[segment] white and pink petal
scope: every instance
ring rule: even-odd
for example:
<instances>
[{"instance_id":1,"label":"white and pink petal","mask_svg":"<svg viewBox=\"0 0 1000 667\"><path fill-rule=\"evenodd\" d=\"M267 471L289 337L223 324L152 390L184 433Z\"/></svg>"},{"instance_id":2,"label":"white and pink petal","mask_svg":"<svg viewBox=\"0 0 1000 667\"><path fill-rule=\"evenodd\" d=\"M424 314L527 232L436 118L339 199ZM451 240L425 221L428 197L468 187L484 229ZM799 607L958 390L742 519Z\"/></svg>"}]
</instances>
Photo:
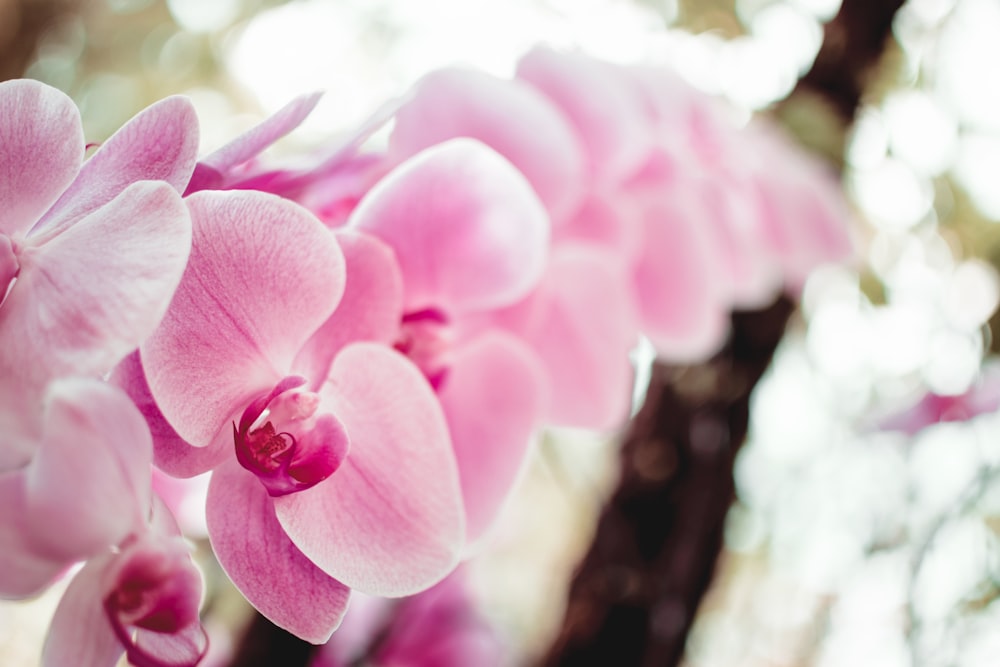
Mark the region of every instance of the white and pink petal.
<instances>
[{"instance_id":1,"label":"white and pink petal","mask_svg":"<svg viewBox=\"0 0 1000 667\"><path fill-rule=\"evenodd\" d=\"M346 585L365 593L387 596L411 595L436 583L457 566L465 532L462 496L447 426L438 401L424 377L408 360L390 349L373 343L356 343L343 349L334 361L329 383L322 389L324 403L343 424L350 439L350 454L334 475L310 489L274 499L278 519L290 538L315 565Z\"/></svg>"}]
</instances>

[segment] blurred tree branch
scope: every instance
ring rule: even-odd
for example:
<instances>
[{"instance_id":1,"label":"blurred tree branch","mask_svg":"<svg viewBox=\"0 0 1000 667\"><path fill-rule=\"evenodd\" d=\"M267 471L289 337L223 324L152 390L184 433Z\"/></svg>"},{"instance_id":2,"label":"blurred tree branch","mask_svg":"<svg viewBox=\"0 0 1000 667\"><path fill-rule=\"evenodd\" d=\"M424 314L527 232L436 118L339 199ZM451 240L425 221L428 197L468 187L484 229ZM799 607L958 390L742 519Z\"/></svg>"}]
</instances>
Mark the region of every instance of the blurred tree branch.
<instances>
[{"instance_id":1,"label":"blurred tree branch","mask_svg":"<svg viewBox=\"0 0 1000 667\"><path fill-rule=\"evenodd\" d=\"M48 29L63 17L80 10L82 3L69 0L0 0L0 81L22 77L36 51L39 41Z\"/></svg>"}]
</instances>

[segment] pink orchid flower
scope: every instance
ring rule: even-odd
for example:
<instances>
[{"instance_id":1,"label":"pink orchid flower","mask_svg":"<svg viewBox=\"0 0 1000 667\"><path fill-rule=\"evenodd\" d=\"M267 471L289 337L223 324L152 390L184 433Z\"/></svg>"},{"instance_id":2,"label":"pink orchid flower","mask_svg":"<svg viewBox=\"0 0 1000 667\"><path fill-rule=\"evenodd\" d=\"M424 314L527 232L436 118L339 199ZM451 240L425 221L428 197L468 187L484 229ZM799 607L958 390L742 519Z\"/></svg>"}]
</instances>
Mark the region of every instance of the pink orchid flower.
<instances>
[{"instance_id":1,"label":"pink orchid flower","mask_svg":"<svg viewBox=\"0 0 1000 667\"><path fill-rule=\"evenodd\" d=\"M310 667L345 667L356 664L365 664L374 667L485 667L509 664L510 654L500 635L479 612L471 595L463 571L459 570L429 590L397 602L373 598L359 599L341 630L320 650Z\"/></svg>"},{"instance_id":2,"label":"pink orchid flower","mask_svg":"<svg viewBox=\"0 0 1000 667\"><path fill-rule=\"evenodd\" d=\"M88 561L69 587L53 620L43 662L46 667L71 664L83 667L112 667L124 651L135 665L155 667L195 665L205 651L204 636L197 615L201 592L200 578L180 537L164 538L149 519L153 500L150 485L152 441L143 417L121 390L95 379L69 378L53 381L46 390L38 442L28 443L35 455L24 468L0 474L0 596L20 598L37 594L74 563Z\"/></svg>"},{"instance_id":3,"label":"pink orchid flower","mask_svg":"<svg viewBox=\"0 0 1000 667\"><path fill-rule=\"evenodd\" d=\"M198 192L187 199L194 225L194 243L188 267L161 326L116 373L115 381L125 386L147 416L154 434L157 465L170 474L189 476L212 468L206 507L209 536L220 564L248 600L270 620L308 641L324 642L342 620L351 588L376 595L399 596L422 590L445 576L457 563L464 527L460 493L446 423L432 391L417 369L389 346L358 341L327 321L335 318L351 324L345 331L357 333L386 319L383 302L348 297L365 289L366 268L377 264L384 247L362 239L345 241L343 248L321 222L296 204L261 192Z\"/></svg>"},{"instance_id":4,"label":"pink orchid flower","mask_svg":"<svg viewBox=\"0 0 1000 667\"><path fill-rule=\"evenodd\" d=\"M665 358L684 361L704 358L720 348L728 333L728 313L732 308L760 306L773 298L782 282L792 290L800 289L807 273L822 261L841 261L850 254L846 208L835 182L804 153L756 124L751 131L739 129L711 99L693 90L668 71L616 66L580 55L534 49L520 60L515 81L530 85L556 107L577 138L586 167L583 201L571 215L555 220L555 247L568 241L595 243L612 250L625 266L629 291L642 331ZM447 104L424 95L414 116L426 125L445 124L433 132L439 136L453 133L481 138L489 144L499 136L498 151L516 157L524 152L515 131L494 129L495 124L535 126L538 115L522 111L498 120L489 108L502 105L494 99L457 102L468 113L458 123L447 110L463 95L461 86L452 86ZM492 86L492 98L513 98L506 81ZM400 133L404 147L409 134Z\"/></svg>"},{"instance_id":5,"label":"pink orchid flower","mask_svg":"<svg viewBox=\"0 0 1000 667\"><path fill-rule=\"evenodd\" d=\"M550 222L527 181L511 164L479 142L458 138L426 149L393 170L362 199L345 228L375 236L390 247L399 267L400 281L391 294L399 314L382 338L413 361L436 391L448 423L464 499L468 541L477 542L492 523L515 482L535 432L545 414L548 390L542 365L525 343L496 325L492 314L517 303L534 289L546 267ZM352 270L348 260L349 290Z\"/></svg>"},{"instance_id":6,"label":"pink orchid flower","mask_svg":"<svg viewBox=\"0 0 1000 667\"><path fill-rule=\"evenodd\" d=\"M565 54L539 48L527 53L519 62L516 78L530 84L556 104L582 141L590 166L590 199L565 226L562 236L586 241L595 239L618 249L628 273L629 289L641 329L664 358L685 362L707 357L722 345L727 333L729 308L717 249L711 234L717 221L696 189L697 182L687 176L687 162L672 161L663 149L665 138L685 131L685 127L659 125L656 110L627 69L577 54ZM598 97L591 93L597 83L608 93ZM598 213L595 235L594 206Z\"/></svg>"},{"instance_id":7,"label":"pink orchid flower","mask_svg":"<svg viewBox=\"0 0 1000 667\"><path fill-rule=\"evenodd\" d=\"M403 159L431 145L456 137L472 137L498 151L523 173L549 212L555 237L542 276L533 290L495 310L492 323L522 340L536 354L550 388L551 401L543 417L548 423L605 429L619 425L627 415L632 377L628 353L638 338L629 274L617 248L618 219L608 207L602 209L586 194L588 171L598 167L588 163L582 140L558 108L530 86L520 81L506 81L475 71L445 69L431 74L420 81L398 112L388 151L391 159ZM587 243L564 237L570 220L587 215L592 233Z\"/></svg>"},{"instance_id":8,"label":"pink orchid flower","mask_svg":"<svg viewBox=\"0 0 1000 667\"><path fill-rule=\"evenodd\" d=\"M89 560L69 584L55 612L43 650L42 667L60 667L70 664L80 667L114 667L124 653L134 667L196 667L208 650L208 637L200 622L198 613L203 591L202 576L191 559L187 545L165 506L154 497L152 519L146 528L123 543L117 551L103 553Z\"/></svg>"},{"instance_id":9,"label":"pink orchid flower","mask_svg":"<svg viewBox=\"0 0 1000 667\"><path fill-rule=\"evenodd\" d=\"M0 210L0 373L5 401L31 411L49 379L68 374L99 375L108 371L155 329L182 274L190 247L190 220L180 195L193 169L198 138L196 119L191 104L182 98L168 98L142 111L84 162L84 140L78 110L63 93L36 81L20 80L0 83ZM28 453L5 447L0 455L0 469L23 465Z\"/></svg>"},{"instance_id":10,"label":"pink orchid flower","mask_svg":"<svg viewBox=\"0 0 1000 667\"><path fill-rule=\"evenodd\" d=\"M151 442L145 423L127 397L110 385L92 379L59 379L47 387L37 425L23 426L5 440L4 445L32 452L30 461L24 467L0 473L0 582L0 596L25 598L41 591L67 567L122 542L146 519L143 508L149 506ZM41 432L37 439L15 435L33 431ZM24 421L32 416L21 413L12 417ZM11 410L5 403L0 410Z\"/></svg>"}]
</instances>

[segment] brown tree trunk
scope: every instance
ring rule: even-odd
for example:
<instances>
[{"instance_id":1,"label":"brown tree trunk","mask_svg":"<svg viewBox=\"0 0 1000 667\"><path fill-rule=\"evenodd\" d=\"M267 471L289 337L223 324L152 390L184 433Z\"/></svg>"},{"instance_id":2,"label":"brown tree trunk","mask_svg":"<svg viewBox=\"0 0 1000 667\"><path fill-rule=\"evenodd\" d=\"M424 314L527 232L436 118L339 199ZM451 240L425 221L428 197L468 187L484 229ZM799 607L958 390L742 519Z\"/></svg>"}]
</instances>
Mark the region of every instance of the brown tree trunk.
<instances>
[{"instance_id":1,"label":"brown tree trunk","mask_svg":"<svg viewBox=\"0 0 1000 667\"><path fill-rule=\"evenodd\" d=\"M750 392L769 363L794 306L783 297L766 310L733 314L733 334L727 347L708 362L687 368L655 363L645 404L636 416L621 448L621 481L600 518L593 542L572 583L563 628L545 665L673 665L679 662L694 614L711 581L715 563L722 546L724 520L734 497L733 460L747 432Z\"/></svg>"},{"instance_id":2,"label":"brown tree trunk","mask_svg":"<svg viewBox=\"0 0 1000 667\"><path fill-rule=\"evenodd\" d=\"M46 31L60 19L80 10L82 3L69 0L0 0L0 81L21 77L33 58L39 41Z\"/></svg>"}]
</instances>

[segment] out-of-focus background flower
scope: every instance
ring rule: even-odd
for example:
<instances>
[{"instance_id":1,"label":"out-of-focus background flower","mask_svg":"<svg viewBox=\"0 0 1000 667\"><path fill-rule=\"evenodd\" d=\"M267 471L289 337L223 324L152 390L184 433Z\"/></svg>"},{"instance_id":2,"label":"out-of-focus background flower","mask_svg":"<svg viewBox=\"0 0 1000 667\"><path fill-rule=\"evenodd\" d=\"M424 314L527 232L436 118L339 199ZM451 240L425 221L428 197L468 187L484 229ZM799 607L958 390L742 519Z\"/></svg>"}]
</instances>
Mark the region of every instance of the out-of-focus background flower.
<instances>
[{"instance_id":1,"label":"out-of-focus background flower","mask_svg":"<svg viewBox=\"0 0 1000 667\"><path fill-rule=\"evenodd\" d=\"M855 124L846 128L829 102L808 93L789 95L813 63L839 0L308 0L88 0L0 0L0 75L37 78L68 92L81 107L88 141L100 142L143 106L171 93L189 94L200 114L204 151L219 146L302 92L325 89L326 96L308 122L276 149L305 147L349 130L432 68L461 63L508 76L520 54L536 43L583 51L614 62L668 64L698 88L724 98L747 120L754 111L771 112L804 143L843 168L843 184L857 212L858 265L823 269L810 279L788 334L752 400L750 437L736 465L739 500L730 511L723 562L688 640L686 662L699 667L994 665L1000 652L1000 416L990 398L1000 375L980 372L1000 343L995 331L1000 281L1000 5L993 0L909 0L895 15L891 38L864 91ZM543 653L561 619L566 585L615 477L615 441L562 431L546 435L492 541L464 572L473 598L517 665ZM45 625L60 591L55 590L33 603L0 606L0 653L7 665L35 665ZM250 615L206 556L209 591L207 619L219 665ZM947 422L935 424L927 404L912 407L930 391Z\"/></svg>"}]
</instances>

